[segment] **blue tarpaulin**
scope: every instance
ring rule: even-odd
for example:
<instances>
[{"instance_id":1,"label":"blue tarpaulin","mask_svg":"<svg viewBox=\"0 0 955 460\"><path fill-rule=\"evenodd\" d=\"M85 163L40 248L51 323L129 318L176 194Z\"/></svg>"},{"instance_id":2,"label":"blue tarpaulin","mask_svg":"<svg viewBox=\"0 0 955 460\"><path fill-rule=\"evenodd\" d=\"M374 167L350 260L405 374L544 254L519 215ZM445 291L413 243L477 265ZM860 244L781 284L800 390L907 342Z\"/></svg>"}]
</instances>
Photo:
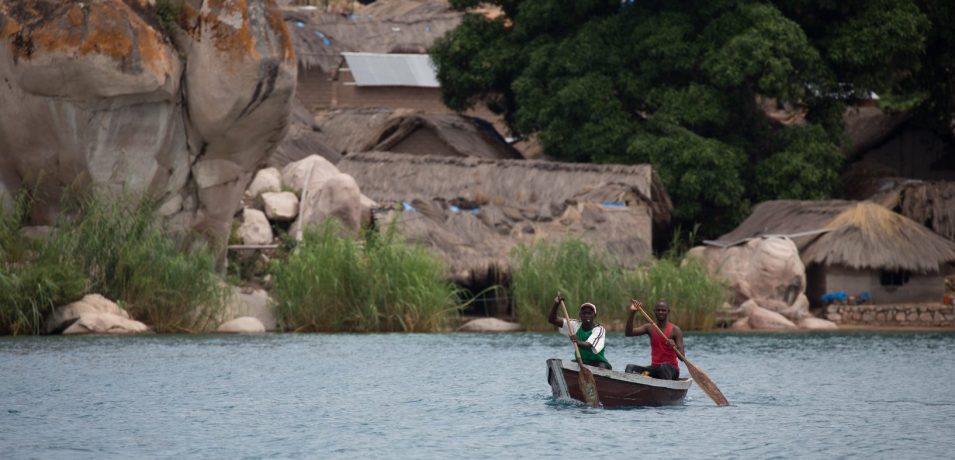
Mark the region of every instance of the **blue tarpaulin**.
<instances>
[{"instance_id":1,"label":"blue tarpaulin","mask_svg":"<svg viewBox=\"0 0 955 460\"><path fill-rule=\"evenodd\" d=\"M824 302L829 302L839 300L844 300L848 299L848 294L842 291L838 291L836 292L826 293L820 297L820 300Z\"/></svg>"},{"instance_id":2,"label":"blue tarpaulin","mask_svg":"<svg viewBox=\"0 0 955 460\"><path fill-rule=\"evenodd\" d=\"M416 210L412 205L407 202L402 202L403 208L404 211L413 212L417 211Z\"/></svg>"}]
</instances>

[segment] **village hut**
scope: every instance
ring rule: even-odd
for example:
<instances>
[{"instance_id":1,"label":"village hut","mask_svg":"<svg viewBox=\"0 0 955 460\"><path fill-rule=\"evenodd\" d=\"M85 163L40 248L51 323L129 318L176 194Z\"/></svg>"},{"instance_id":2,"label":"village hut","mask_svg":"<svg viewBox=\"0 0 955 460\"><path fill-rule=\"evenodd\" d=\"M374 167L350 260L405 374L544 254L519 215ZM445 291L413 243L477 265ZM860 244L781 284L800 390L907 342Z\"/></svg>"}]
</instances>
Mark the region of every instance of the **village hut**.
<instances>
[{"instance_id":1,"label":"village hut","mask_svg":"<svg viewBox=\"0 0 955 460\"><path fill-rule=\"evenodd\" d=\"M338 165L341 171L353 176L366 196L387 207L375 213L378 227L394 222L402 237L432 249L449 266L451 279L475 292L485 287L505 282L511 270L511 252L518 245L544 240L556 242L568 237L575 237L608 254L623 266L633 266L650 258L653 231L669 224L672 203L651 165L605 165L564 163L535 160L499 160L426 155L412 155L387 152L370 152L348 155Z\"/></svg>"},{"instance_id":2,"label":"village hut","mask_svg":"<svg viewBox=\"0 0 955 460\"><path fill-rule=\"evenodd\" d=\"M426 59L428 49L435 40L456 27L461 21L463 13L450 10L439 12L430 7L395 17L380 18L373 15L354 14L347 16L293 8L285 10L285 20L292 37L298 60L298 96L310 110L342 106L354 107L363 106L402 107L436 110L447 110L441 102L439 87L391 84L363 87L355 80L344 53L372 53L395 56L392 60L374 60L372 71L386 76L394 61Z\"/></svg>"},{"instance_id":3,"label":"village hut","mask_svg":"<svg viewBox=\"0 0 955 460\"><path fill-rule=\"evenodd\" d=\"M764 236L787 236L796 243L806 270L807 295L814 307L822 307L824 294L841 292L847 295L868 297L872 303L883 304L922 302L940 302L944 294L944 274L955 260L955 244L916 222L875 203L867 201L801 201L781 200L760 203L742 224L716 241L707 241L708 245L728 247Z\"/></svg>"},{"instance_id":4,"label":"village hut","mask_svg":"<svg viewBox=\"0 0 955 460\"><path fill-rule=\"evenodd\" d=\"M876 202L929 228L938 234L950 240L955 242L955 182L949 181L939 181L929 182L914 180L896 179L892 187L871 197L871 201Z\"/></svg>"},{"instance_id":5,"label":"village hut","mask_svg":"<svg viewBox=\"0 0 955 460\"><path fill-rule=\"evenodd\" d=\"M490 123L478 118L451 113L427 113L415 110L378 108L330 109L317 115L316 120L323 142L343 155L371 151L387 151L400 153L497 159L518 159L523 157L518 151L506 142Z\"/></svg>"}]
</instances>

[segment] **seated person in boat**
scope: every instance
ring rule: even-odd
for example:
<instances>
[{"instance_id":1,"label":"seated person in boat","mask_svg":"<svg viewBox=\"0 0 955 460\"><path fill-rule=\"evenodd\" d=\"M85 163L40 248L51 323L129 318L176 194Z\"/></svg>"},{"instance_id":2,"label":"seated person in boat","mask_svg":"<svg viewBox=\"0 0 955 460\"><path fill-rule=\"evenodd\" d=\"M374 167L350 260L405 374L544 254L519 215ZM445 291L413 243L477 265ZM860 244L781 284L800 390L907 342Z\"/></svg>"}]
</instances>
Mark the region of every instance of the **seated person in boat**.
<instances>
[{"instance_id":1,"label":"seated person in boat","mask_svg":"<svg viewBox=\"0 0 955 460\"><path fill-rule=\"evenodd\" d=\"M661 300L653 308L654 315L658 326L665 333L665 337L660 335L658 331L649 323L634 328L634 316L639 309L637 305L631 305L625 332L628 337L650 334L651 354L651 366L627 365L625 369L626 373L640 373L654 378L672 380L678 379L680 371L676 349L685 354L682 332L679 327L668 321L669 306L666 302Z\"/></svg>"},{"instance_id":2,"label":"seated person in boat","mask_svg":"<svg viewBox=\"0 0 955 460\"><path fill-rule=\"evenodd\" d=\"M584 364L611 370L611 366L604 356L606 330L601 326L595 323L595 319L597 312L596 306L591 303L585 303L580 306L579 320L570 319L571 341L577 344ZM555 299L547 320L559 329L561 333L568 335L567 323L566 319L557 319L557 309L563 299L560 295Z\"/></svg>"}]
</instances>

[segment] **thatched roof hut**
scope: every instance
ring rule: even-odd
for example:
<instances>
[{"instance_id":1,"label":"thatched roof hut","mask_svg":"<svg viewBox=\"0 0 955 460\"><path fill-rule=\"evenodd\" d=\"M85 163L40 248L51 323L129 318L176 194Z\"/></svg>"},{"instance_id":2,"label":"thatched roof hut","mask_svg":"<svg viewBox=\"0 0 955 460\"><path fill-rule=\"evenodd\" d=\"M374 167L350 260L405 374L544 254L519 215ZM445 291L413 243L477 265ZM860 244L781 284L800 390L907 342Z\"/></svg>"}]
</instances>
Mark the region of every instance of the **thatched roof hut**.
<instances>
[{"instance_id":1,"label":"thatched roof hut","mask_svg":"<svg viewBox=\"0 0 955 460\"><path fill-rule=\"evenodd\" d=\"M733 231L724 235L714 244L727 245L765 235L789 235L797 245L805 264L843 265L855 269L872 269L905 270L922 273L939 271L940 266L955 261L955 243L947 240L916 222L875 203L866 201L805 201L780 200L761 203L754 208L752 214Z\"/></svg>"},{"instance_id":2,"label":"thatched roof hut","mask_svg":"<svg viewBox=\"0 0 955 460\"><path fill-rule=\"evenodd\" d=\"M402 53L425 53L436 40L457 26L463 17L463 13L455 11L442 12L423 10L395 17L381 18L365 15L344 16L305 10L290 9L285 11L285 20L293 38L293 44L301 67L307 69L316 67L326 74L334 74L343 61L342 52Z\"/></svg>"},{"instance_id":3,"label":"thatched roof hut","mask_svg":"<svg viewBox=\"0 0 955 460\"><path fill-rule=\"evenodd\" d=\"M422 154L493 159L519 159L522 155L507 143L491 124L479 119L452 113L429 113L412 110L397 110L382 108L357 108L353 109L337 109L324 111L317 116L316 122L319 127L323 141L341 154L375 151L387 151L412 154Z\"/></svg>"},{"instance_id":4,"label":"thatched roof hut","mask_svg":"<svg viewBox=\"0 0 955 460\"><path fill-rule=\"evenodd\" d=\"M623 265L632 266L650 257L654 223L664 225L669 222L672 203L650 165L604 165L563 163L529 160L496 160L370 152L346 156L338 165L340 170L355 177L364 194L376 201L399 209L380 216L383 221L395 220L404 237L434 249L448 264L455 280L471 280L510 270L510 252L516 245L541 240L557 240L573 235L600 249L605 249Z\"/></svg>"},{"instance_id":5,"label":"thatched roof hut","mask_svg":"<svg viewBox=\"0 0 955 460\"><path fill-rule=\"evenodd\" d=\"M900 179L895 181L895 185L891 188L874 195L870 199L931 229L936 233L950 240L955 241L955 182L949 181L940 181L930 182Z\"/></svg>"},{"instance_id":6,"label":"thatched roof hut","mask_svg":"<svg viewBox=\"0 0 955 460\"><path fill-rule=\"evenodd\" d=\"M789 236L796 244L807 270L807 282L811 302L818 304L823 293L839 291L851 293L866 292L877 302L939 301L944 291L943 273L955 259L955 244L916 222L875 203L867 201L790 201L782 200L762 203L756 206L750 216L733 231L707 244L725 247L765 235Z\"/></svg>"}]
</instances>

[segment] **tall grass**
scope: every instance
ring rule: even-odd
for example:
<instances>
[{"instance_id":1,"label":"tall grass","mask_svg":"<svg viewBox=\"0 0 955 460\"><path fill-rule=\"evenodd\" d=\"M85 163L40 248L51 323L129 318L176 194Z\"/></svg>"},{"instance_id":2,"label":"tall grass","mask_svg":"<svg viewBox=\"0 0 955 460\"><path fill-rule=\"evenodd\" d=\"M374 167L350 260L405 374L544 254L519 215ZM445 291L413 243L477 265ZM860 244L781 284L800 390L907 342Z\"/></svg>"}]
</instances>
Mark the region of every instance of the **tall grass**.
<instances>
[{"instance_id":1,"label":"tall grass","mask_svg":"<svg viewBox=\"0 0 955 460\"><path fill-rule=\"evenodd\" d=\"M636 269L632 278L634 282L632 289L633 295L645 304L645 311L650 314L654 304L663 299L670 307L669 320L686 330L711 330L715 322L716 311L727 298L728 292L724 284L709 274L704 266L698 260L690 259L681 262L668 258L663 258Z\"/></svg>"},{"instance_id":2,"label":"tall grass","mask_svg":"<svg viewBox=\"0 0 955 460\"><path fill-rule=\"evenodd\" d=\"M565 295L571 315L577 315L577 305L583 302L592 302L598 306L598 322L612 328L621 328L629 313L627 309L631 298L639 298L649 307L658 300L666 300L671 308L670 320L688 330L706 330L712 328L716 310L726 298L726 289L722 283L708 274L703 266L693 260L682 263L670 258L654 260L632 270L627 270L612 263L606 253L596 251L577 239L569 239L558 243L540 242L533 246L520 246L514 251L515 267L511 287L518 321L529 330L549 330L552 326L545 321L557 290ZM642 317L638 316L638 323L642 322Z\"/></svg>"},{"instance_id":3,"label":"tall grass","mask_svg":"<svg viewBox=\"0 0 955 460\"><path fill-rule=\"evenodd\" d=\"M624 307L628 302L626 271L610 262L606 255L595 251L579 239L570 239L557 243L543 241L531 246L519 245L512 255L515 261L511 285L515 311L518 321L529 330L548 330L553 327L546 320L556 294L559 290L567 300L569 314L576 317L578 306L584 302L594 303L598 308L598 322L605 324L624 316ZM562 315L558 309L558 317Z\"/></svg>"},{"instance_id":4,"label":"tall grass","mask_svg":"<svg viewBox=\"0 0 955 460\"><path fill-rule=\"evenodd\" d=\"M5 249L0 277L4 287L21 286L20 294L0 294L3 303L0 330L11 333L38 333L41 318L55 306L77 300L85 293L98 293L117 302L135 318L151 326L158 332L192 332L202 330L217 320L228 291L215 272L213 254L203 246L191 251L179 246L164 230L155 216L155 203L141 202L131 197L90 194L66 207L52 234L32 241L20 236L18 216L7 216L4 221L4 246L28 248L25 258ZM27 324L14 318L31 318Z\"/></svg>"},{"instance_id":5,"label":"tall grass","mask_svg":"<svg viewBox=\"0 0 955 460\"><path fill-rule=\"evenodd\" d=\"M20 193L15 198L15 207L12 211L0 208L0 334L37 334L41 332L44 318L56 306L67 303L81 296L87 283L87 278L75 262L59 254L44 250L44 246L30 239L24 238L20 229L33 202L27 193Z\"/></svg>"},{"instance_id":6,"label":"tall grass","mask_svg":"<svg viewBox=\"0 0 955 460\"><path fill-rule=\"evenodd\" d=\"M330 219L317 228L307 231L302 241L285 261L275 260L272 267L273 282L272 295L276 302L275 313L291 331L390 331L423 332L447 330L459 309L457 302L458 290L446 280L444 266L424 249L400 242L392 227L381 234L372 233L358 240L343 236L338 222Z\"/></svg>"}]
</instances>

